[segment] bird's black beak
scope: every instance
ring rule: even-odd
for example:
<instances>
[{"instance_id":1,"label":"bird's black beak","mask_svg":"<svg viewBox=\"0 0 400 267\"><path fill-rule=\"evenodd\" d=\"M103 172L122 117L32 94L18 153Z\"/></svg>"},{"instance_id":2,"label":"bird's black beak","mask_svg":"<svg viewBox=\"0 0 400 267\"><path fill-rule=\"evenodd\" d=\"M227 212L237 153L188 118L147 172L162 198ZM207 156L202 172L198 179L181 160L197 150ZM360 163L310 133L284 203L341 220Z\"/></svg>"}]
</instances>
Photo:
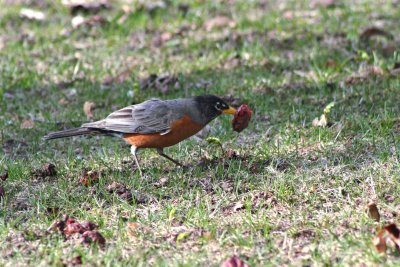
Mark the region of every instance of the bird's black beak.
<instances>
[{"instance_id":1,"label":"bird's black beak","mask_svg":"<svg viewBox=\"0 0 400 267\"><path fill-rule=\"evenodd\" d=\"M230 107L228 108L223 110L224 115L225 114L229 114L234 115L236 113L236 109L232 107Z\"/></svg>"}]
</instances>

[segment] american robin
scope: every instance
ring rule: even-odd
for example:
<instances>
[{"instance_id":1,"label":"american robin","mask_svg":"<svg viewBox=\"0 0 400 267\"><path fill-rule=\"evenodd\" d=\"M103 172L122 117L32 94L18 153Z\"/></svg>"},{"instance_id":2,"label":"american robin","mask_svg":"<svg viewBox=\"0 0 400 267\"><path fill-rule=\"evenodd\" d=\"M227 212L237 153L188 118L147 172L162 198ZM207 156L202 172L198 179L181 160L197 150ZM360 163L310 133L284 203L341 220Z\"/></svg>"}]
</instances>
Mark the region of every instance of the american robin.
<instances>
[{"instance_id":1,"label":"american robin","mask_svg":"<svg viewBox=\"0 0 400 267\"><path fill-rule=\"evenodd\" d=\"M81 127L50 133L43 137L45 140L75 136L93 134L99 134L116 136L121 138L131 145L131 152L141 175L142 173L139 162L137 158L137 150L144 148L155 148L160 155L182 167L182 164L165 154L163 150L166 147L172 146L184 140L200 131L205 126L214 119L223 113L228 114L235 114L236 110L228 105L225 101L218 97L213 95L204 95L190 98L169 100L151 99L139 104L129 106L112 113L104 119L99 121L83 124Z\"/></svg>"}]
</instances>

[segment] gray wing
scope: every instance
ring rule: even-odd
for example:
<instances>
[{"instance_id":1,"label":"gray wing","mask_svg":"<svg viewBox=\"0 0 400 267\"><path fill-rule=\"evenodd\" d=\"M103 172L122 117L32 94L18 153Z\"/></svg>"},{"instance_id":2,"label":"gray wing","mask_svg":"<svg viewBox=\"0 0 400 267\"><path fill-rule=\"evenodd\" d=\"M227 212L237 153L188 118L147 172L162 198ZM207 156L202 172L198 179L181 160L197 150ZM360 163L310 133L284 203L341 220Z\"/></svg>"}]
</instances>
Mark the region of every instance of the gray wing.
<instances>
[{"instance_id":1,"label":"gray wing","mask_svg":"<svg viewBox=\"0 0 400 267\"><path fill-rule=\"evenodd\" d=\"M157 99L152 99L136 105L132 105L111 113L106 119L96 122L83 124L82 127L94 128L124 133L139 133L146 134L157 133L164 134L170 131L171 122L179 118L180 114L175 113L172 105L165 101Z\"/></svg>"}]
</instances>

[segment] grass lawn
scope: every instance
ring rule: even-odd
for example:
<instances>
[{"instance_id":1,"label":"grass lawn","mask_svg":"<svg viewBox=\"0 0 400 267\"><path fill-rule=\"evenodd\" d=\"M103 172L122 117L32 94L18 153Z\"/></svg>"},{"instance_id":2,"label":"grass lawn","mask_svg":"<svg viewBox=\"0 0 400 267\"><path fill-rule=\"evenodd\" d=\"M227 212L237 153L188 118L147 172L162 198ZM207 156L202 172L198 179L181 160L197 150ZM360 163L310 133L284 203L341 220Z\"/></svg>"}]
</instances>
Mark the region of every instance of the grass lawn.
<instances>
[{"instance_id":1,"label":"grass lawn","mask_svg":"<svg viewBox=\"0 0 400 267\"><path fill-rule=\"evenodd\" d=\"M0 0L0 175L8 172L8 178L0 183L0 259L0 266L74 265L79 259L87 266L153 265L158 266L218 266L233 254L251 266L361 266L396 265L400 254L391 246L386 253L378 253L373 242L377 229L389 223L399 223L400 205L400 104L400 27L400 2L396 0L318 1L176 1L110 1L109 6L86 10L65 6L59 1ZM78 126L84 122L101 119L117 109L155 97L166 99L206 94L223 95L232 106L247 102L254 111L250 126L239 134L231 130L231 116L222 116L211 123L209 137L216 137L223 146L199 138L188 140L166 150L168 154L191 167L187 169L178 168L151 150L141 150L138 155L147 178L141 178L130 155L129 145L116 138L94 136L42 141L42 136L49 132ZM89 220L98 225L97 231L107 240L105 246L81 244L79 234L68 237L49 227L66 214L80 221ZM20 15L22 7L44 12L44 20L29 19ZM366 212L369 202L377 203L381 219L376 223ZM92 118L88 117L83 108L85 102L94 102ZM55 172L45 167L50 163L55 165ZM90 179L86 187L82 182L82 178Z\"/></svg>"}]
</instances>

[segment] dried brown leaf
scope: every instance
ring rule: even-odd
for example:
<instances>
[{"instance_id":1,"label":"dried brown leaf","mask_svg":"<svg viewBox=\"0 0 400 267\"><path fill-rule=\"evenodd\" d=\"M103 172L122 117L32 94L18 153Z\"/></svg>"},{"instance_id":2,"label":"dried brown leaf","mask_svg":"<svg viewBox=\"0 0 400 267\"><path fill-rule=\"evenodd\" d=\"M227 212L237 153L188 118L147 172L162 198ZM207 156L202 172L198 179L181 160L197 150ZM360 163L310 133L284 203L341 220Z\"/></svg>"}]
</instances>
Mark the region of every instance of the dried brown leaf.
<instances>
[{"instance_id":1,"label":"dried brown leaf","mask_svg":"<svg viewBox=\"0 0 400 267\"><path fill-rule=\"evenodd\" d=\"M379 77L384 76L385 73L383 69L377 66L371 66L363 70L358 73L350 75L351 76L346 77L345 82L348 85L357 84L361 82L365 81L371 78L372 77Z\"/></svg>"},{"instance_id":2,"label":"dried brown leaf","mask_svg":"<svg viewBox=\"0 0 400 267\"><path fill-rule=\"evenodd\" d=\"M231 257L226 260L226 261L221 264L221 267L248 267L248 265L237 256L231 256Z\"/></svg>"},{"instance_id":3,"label":"dried brown leaf","mask_svg":"<svg viewBox=\"0 0 400 267\"><path fill-rule=\"evenodd\" d=\"M30 119L26 119L21 123L20 128L23 129L31 129L35 127L35 123L31 120Z\"/></svg>"},{"instance_id":4,"label":"dried brown leaf","mask_svg":"<svg viewBox=\"0 0 400 267\"><path fill-rule=\"evenodd\" d=\"M166 75L158 76L152 73L149 77L139 80L139 85L141 90L149 89L152 88L156 89L162 93L166 93L170 91L170 89L175 88L180 88L180 85L177 77L173 76Z\"/></svg>"},{"instance_id":5,"label":"dried brown leaf","mask_svg":"<svg viewBox=\"0 0 400 267\"><path fill-rule=\"evenodd\" d=\"M81 241L82 244L86 244L97 243L101 246L104 246L106 243L106 239L98 232L94 230L92 231L87 231L82 234Z\"/></svg>"},{"instance_id":6,"label":"dried brown leaf","mask_svg":"<svg viewBox=\"0 0 400 267\"><path fill-rule=\"evenodd\" d=\"M360 39L368 39L374 36L383 36L389 38L387 39L392 39L393 37L394 36L390 33L382 29L375 27L372 27L364 29L360 35Z\"/></svg>"},{"instance_id":7,"label":"dried brown leaf","mask_svg":"<svg viewBox=\"0 0 400 267\"><path fill-rule=\"evenodd\" d=\"M385 234L386 236L386 230L384 229L382 229L373 240L373 244L374 244L376 248L379 253L383 253L386 252L387 247L386 243L386 239Z\"/></svg>"},{"instance_id":8,"label":"dried brown leaf","mask_svg":"<svg viewBox=\"0 0 400 267\"><path fill-rule=\"evenodd\" d=\"M242 104L237 110L232 121L232 126L234 131L239 132L243 131L246 127L247 128L252 115L252 111L248 106L247 104Z\"/></svg>"},{"instance_id":9,"label":"dried brown leaf","mask_svg":"<svg viewBox=\"0 0 400 267\"><path fill-rule=\"evenodd\" d=\"M244 209L245 207L244 203L242 201L238 201L232 208L232 210L236 212L237 211Z\"/></svg>"},{"instance_id":10,"label":"dried brown leaf","mask_svg":"<svg viewBox=\"0 0 400 267\"><path fill-rule=\"evenodd\" d=\"M95 103L90 101L86 101L83 106L83 110L86 115L88 119L92 119L93 117L93 108L95 107Z\"/></svg>"},{"instance_id":11,"label":"dried brown leaf","mask_svg":"<svg viewBox=\"0 0 400 267\"><path fill-rule=\"evenodd\" d=\"M57 175L56 167L54 164L50 163L46 163L39 169L35 169L35 170L31 172L32 176L32 178L37 180L41 180L47 177L53 177Z\"/></svg>"},{"instance_id":12,"label":"dried brown leaf","mask_svg":"<svg viewBox=\"0 0 400 267\"><path fill-rule=\"evenodd\" d=\"M400 230L395 223L387 225L383 228L388 232L390 238L394 243L396 246L396 248L399 252L400 250Z\"/></svg>"},{"instance_id":13,"label":"dried brown leaf","mask_svg":"<svg viewBox=\"0 0 400 267\"><path fill-rule=\"evenodd\" d=\"M127 232L129 236L136 238L137 234L138 226L139 228L139 223L135 222L128 222L127 225Z\"/></svg>"},{"instance_id":14,"label":"dried brown leaf","mask_svg":"<svg viewBox=\"0 0 400 267\"><path fill-rule=\"evenodd\" d=\"M380 220L380 214L376 204L373 202L372 202L368 204L368 214L370 218L377 222L381 221Z\"/></svg>"},{"instance_id":15,"label":"dried brown leaf","mask_svg":"<svg viewBox=\"0 0 400 267\"><path fill-rule=\"evenodd\" d=\"M97 183L99 178L99 173L96 171L90 171L84 170L82 176L78 181L78 183L85 186L86 187L93 185L96 181Z\"/></svg>"},{"instance_id":16,"label":"dried brown leaf","mask_svg":"<svg viewBox=\"0 0 400 267\"><path fill-rule=\"evenodd\" d=\"M82 263L82 258L79 254L78 256L76 256L71 259L65 261L65 265L68 266L73 266L82 265L83 261Z\"/></svg>"},{"instance_id":17,"label":"dried brown leaf","mask_svg":"<svg viewBox=\"0 0 400 267\"><path fill-rule=\"evenodd\" d=\"M231 27L235 27L236 23L231 18L224 16L217 16L217 17L210 19L205 22L203 26L204 27L206 31L211 31L216 28Z\"/></svg>"},{"instance_id":18,"label":"dried brown leaf","mask_svg":"<svg viewBox=\"0 0 400 267\"><path fill-rule=\"evenodd\" d=\"M63 232L67 237L76 234L82 234L86 231L85 230L80 223L76 222L72 222L74 223L67 223L66 227L64 228Z\"/></svg>"},{"instance_id":19,"label":"dried brown leaf","mask_svg":"<svg viewBox=\"0 0 400 267\"><path fill-rule=\"evenodd\" d=\"M325 114L323 114L319 117L321 118L314 118L314 120L312 122L312 126L317 127L326 127L328 123L327 118Z\"/></svg>"}]
</instances>

